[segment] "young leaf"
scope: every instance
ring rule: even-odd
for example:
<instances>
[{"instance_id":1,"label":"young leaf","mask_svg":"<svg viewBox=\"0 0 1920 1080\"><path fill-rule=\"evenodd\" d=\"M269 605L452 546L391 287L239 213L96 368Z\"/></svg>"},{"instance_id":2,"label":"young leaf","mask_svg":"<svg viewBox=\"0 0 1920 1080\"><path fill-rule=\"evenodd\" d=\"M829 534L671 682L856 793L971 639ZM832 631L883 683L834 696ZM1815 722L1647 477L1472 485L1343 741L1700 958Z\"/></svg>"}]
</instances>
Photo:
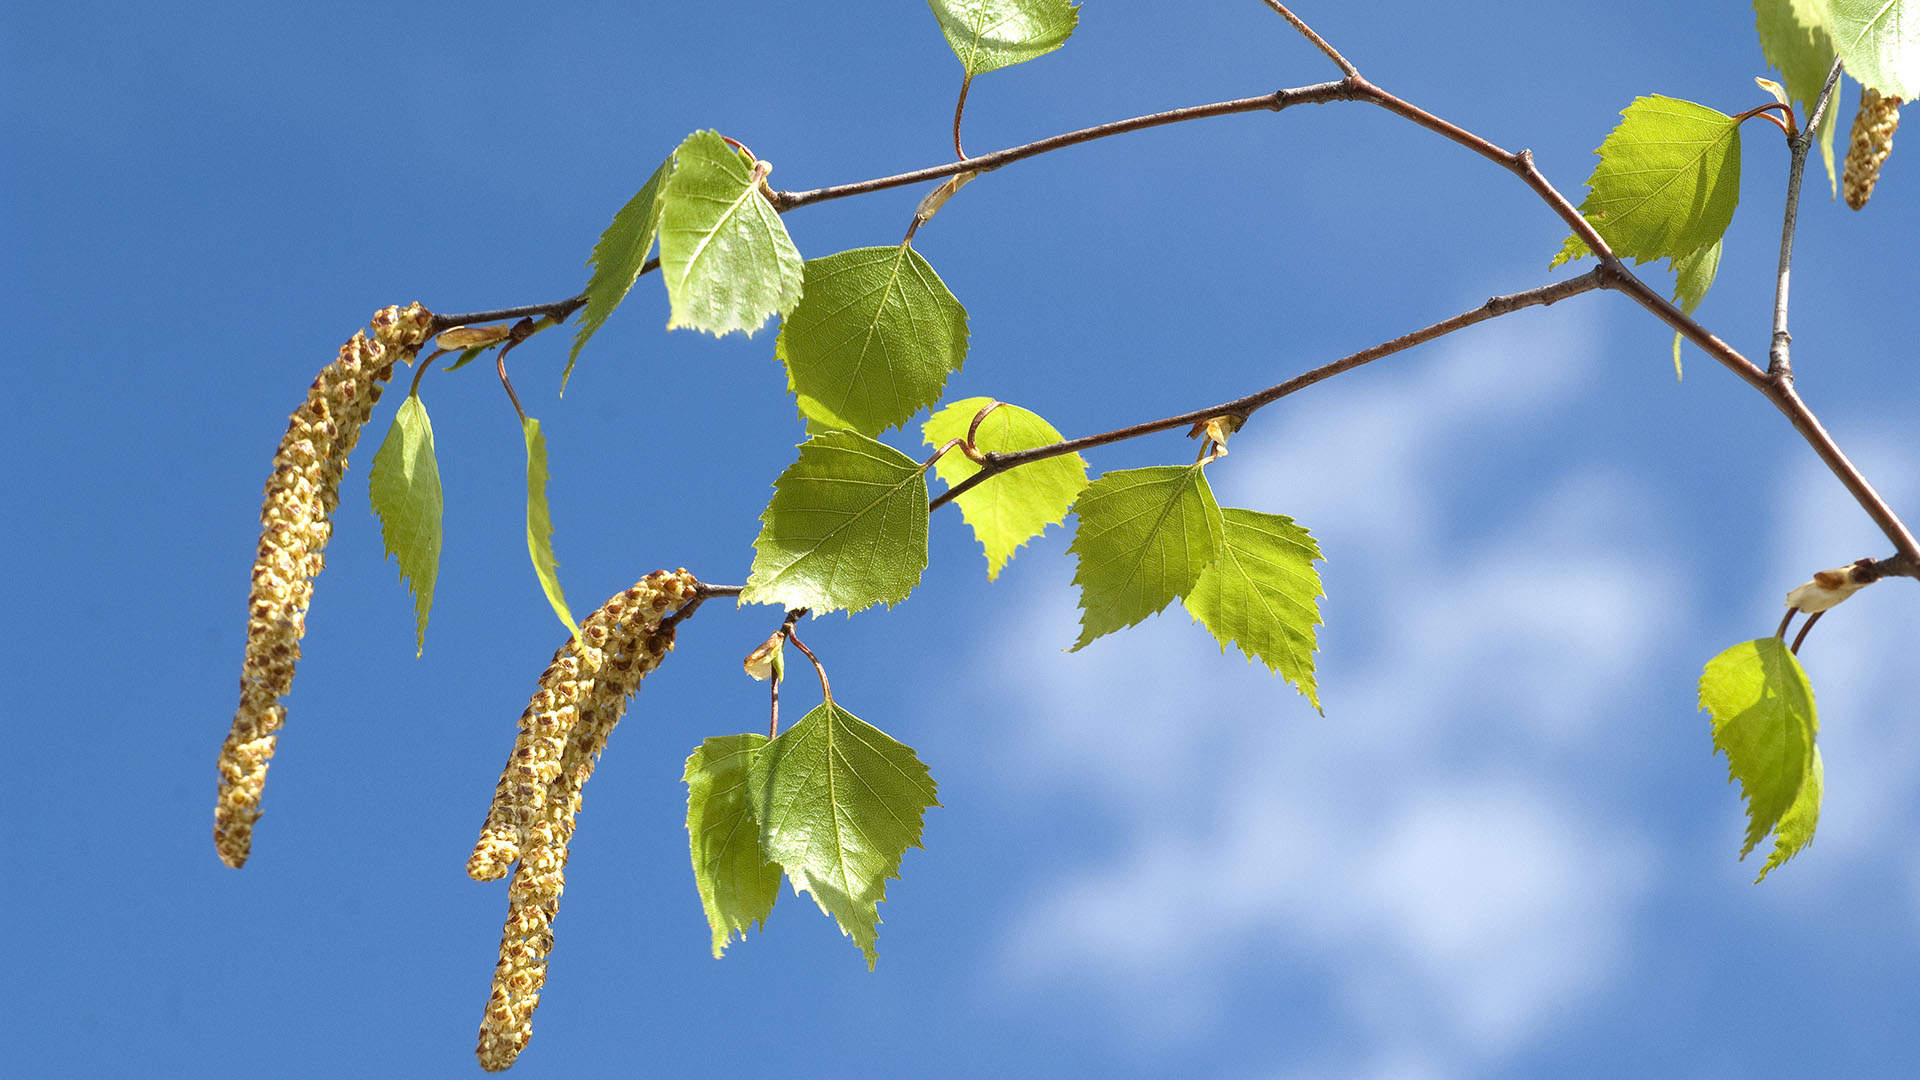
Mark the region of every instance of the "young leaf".
<instances>
[{"instance_id":1,"label":"young leaf","mask_svg":"<svg viewBox=\"0 0 1920 1080\"><path fill-rule=\"evenodd\" d=\"M992 478L955 499L982 546L988 563L988 580L993 580L1019 547L1044 532L1047 526L1061 523L1087 484L1087 464L1079 454L1067 454L1021 466ZM1061 435L1041 417L1016 405L1000 404L980 423L974 445L983 452L1006 452L1029 449L1061 441ZM973 419L993 399L979 396L955 402L929 417L922 427L925 441L934 448L966 435ZM957 449L942 456L934 468L950 489L978 472L979 467Z\"/></svg>"},{"instance_id":2,"label":"young leaf","mask_svg":"<svg viewBox=\"0 0 1920 1080\"><path fill-rule=\"evenodd\" d=\"M1076 28L1078 6L1063 0L927 0L945 36L969 77L1030 60L1061 47Z\"/></svg>"},{"instance_id":3,"label":"young leaf","mask_svg":"<svg viewBox=\"0 0 1920 1080\"><path fill-rule=\"evenodd\" d=\"M1796 104L1800 123L1804 126L1835 58L1832 40L1826 28L1825 0L1754 0L1757 32L1764 58L1781 76L1787 98ZM1821 151L1832 189L1838 190L1832 144L1839 110L1831 105L1819 129Z\"/></svg>"},{"instance_id":4,"label":"young leaf","mask_svg":"<svg viewBox=\"0 0 1920 1080\"><path fill-rule=\"evenodd\" d=\"M1741 854L1742 860L1771 831L1775 843L1756 883L1810 842L1817 823L1824 776L1815 743L1818 723L1812 690L1802 666L1779 638L1764 638L1733 646L1706 664L1700 683L1700 707L1711 715L1713 747L1728 758L1731 780L1739 780L1750 820Z\"/></svg>"},{"instance_id":5,"label":"young leaf","mask_svg":"<svg viewBox=\"0 0 1920 1080\"><path fill-rule=\"evenodd\" d=\"M893 247L861 248L806 262L802 297L783 323L776 341L776 356L786 365L789 381L803 415L829 429L848 429L872 436L902 424L922 408L937 402L950 372L959 371L966 353L968 336L966 312L931 267L909 244Z\"/></svg>"},{"instance_id":6,"label":"young leaf","mask_svg":"<svg viewBox=\"0 0 1920 1080\"><path fill-rule=\"evenodd\" d=\"M1588 182L1591 190L1579 210L1618 255L1642 262L1658 258L1684 259L1720 240L1733 216L1739 198L1740 148L1738 125L1731 117L1700 105L1667 97L1639 97L1622 112L1623 120L1596 150L1601 160ZM1591 253L1578 236L1571 236L1549 266L1555 266Z\"/></svg>"},{"instance_id":7,"label":"young leaf","mask_svg":"<svg viewBox=\"0 0 1920 1080\"><path fill-rule=\"evenodd\" d=\"M746 929L758 922L763 928L777 898L782 869L764 854L748 788L749 768L768 740L763 734L749 733L706 739L686 761L683 777L689 791L687 824L694 877L711 930L713 956L719 960L736 932L744 941Z\"/></svg>"},{"instance_id":8,"label":"young leaf","mask_svg":"<svg viewBox=\"0 0 1920 1080\"><path fill-rule=\"evenodd\" d=\"M411 394L401 405L370 467L369 482L371 507L380 520L386 553L394 557L415 599L417 656L424 652L424 633L430 612L442 539L443 494L437 467L431 423L421 398Z\"/></svg>"},{"instance_id":9,"label":"young leaf","mask_svg":"<svg viewBox=\"0 0 1920 1080\"><path fill-rule=\"evenodd\" d=\"M1225 543L1223 518L1199 464L1188 466L1164 466L1109 472L1086 487L1074 509L1080 523L1069 550L1079 557L1074 583L1081 586L1082 632L1072 651L1077 651L1102 635L1136 624L1165 607L1174 597L1188 593Z\"/></svg>"},{"instance_id":10,"label":"young leaf","mask_svg":"<svg viewBox=\"0 0 1920 1080\"><path fill-rule=\"evenodd\" d=\"M1829 0L1829 28L1835 48L1849 74L1865 86L1879 91L1883 96L1895 96L1907 101L1920 94L1920 0Z\"/></svg>"},{"instance_id":11,"label":"young leaf","mask_svg":"<svg viewBox=\"0 0 1920 1080\"><path fill-rule=\"evenodd\" d=\"M925 809L937 806L935 782L912 750L828 700L758 752L750 766L748 784L763 850L783 868L797 891L806 890L862 950L871 971L876 961L877 904L885 899L886 880L896 876L906 848L920 846Z\"/></svg>"},{"instance_id":12,"label":"young leaf","mask_svg":"<svg viewBox=\"0 0 1920 1080\"><path fill-rule=\"evenodd\" d=\"M892 448L854 432L836 431L819 434L801 445L799 459L778 477L755 545L756 555L740 602L778 604L788 609L811 608L816 614L838 609L858 611L877 603L895 604L912 592L927 564L928 492L921 466Z\"/></svg>"},{"instance_id":13,"label":"young leaf","mask_svg":"<svg viewBox=\"0 0 1920 1080\"><path fill-rule=\"evenodd\" d=\"M618 212L593 249L589 264L594 269L585 291L586 302L576 336L563 373L562 394L575 362L584 346L626 296L649 256L660 224L664 190L673 170L672 157L660 165L631 200Z\"/></svg>"},{"instance_id":14,"label":"young leaf","mask_svg":"<svg viewBox=\"0 0 1920 1080\"><path fill-rule=\"evenodd\" d=\"M676 151L674 167L665 185L659 225L660 262L672 310L667 328L687 327L721 335L738 329L751 335L772 315L783 315L795 305L802 291L802 261L777 213L759 192L755 174L742 154L711 130L691 134Z\"/></svg>"},{"instance_id":15,"label":"young leaf","mask_svg":"<svg viewBox=\"0 0 1920 1080\"><path fill-rule=\"evenodd\" d=\"M546 444L537 419L524 417L523 426L527 456L527 496L526 531L529 555L544 592L555 613L577 640L580 629L571 615L557 575L558 565L552 547L552 528L546 493L548 478Z\"/></svg>"},{"instance_id":16,"label":"young leaf","mask_svg":"<svg viewBox=\"0 0 1920 1080\"><path fill-rule=\"evenodd\" d=\"M1676 274L1675 301L1684 313L1690 314L1698 307L1716 276L1722 249L1722 242L1717 240L1712 244L1704 247L1684 258L1669 260ZM1676 332L1673 348L1673 355L1677 379L1681 373L1680 353L1682 337Z\"/></svg>"},{"instance_id":17,"label":"young leaf","mask_svg":"<svg viewBox=\"0 0 1920 1080\"><path fill-rule=\"evenodd\" d=\"M1223 653L1229 644L1237 645L1250 661L1256 658L1295 686L1320 711L1314 675L1315 628L1321 621L1316 601L1322 595L1320 579L1313 565L1321 556L1316 543L1305 529L1287 517L1234 508L1223 508L1224 541L1218 558L1205 569L1185 599L1185 608L1221 643Z\"/></svg>"}]
</instances>

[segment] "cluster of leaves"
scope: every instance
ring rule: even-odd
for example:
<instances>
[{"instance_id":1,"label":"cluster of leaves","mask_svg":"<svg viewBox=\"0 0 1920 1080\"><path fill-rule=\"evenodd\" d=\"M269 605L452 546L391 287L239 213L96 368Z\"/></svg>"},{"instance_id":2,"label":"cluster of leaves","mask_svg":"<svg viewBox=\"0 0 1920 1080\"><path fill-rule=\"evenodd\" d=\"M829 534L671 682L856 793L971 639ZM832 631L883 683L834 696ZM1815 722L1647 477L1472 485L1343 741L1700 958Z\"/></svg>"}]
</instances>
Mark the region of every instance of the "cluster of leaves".
<instances>
[{"instance_id":1,"label":"cluster of leaves","mask_svg":"<svg viewBox=\"0 0 1920 1080\"><path fill-rule=\"evenodd\" d=\"M1588 182L1589 192L1579 211L1615 254L1639 263L1666 258L1676 278L1674 301L1689 315L1700 305L1717 275L1724 236L1740 200L1740 125L1766 108L1731 116L1693 102L1658 95L1638 98L1622 112L1622 121L1595 151L1600 160ZM1785 107L1799 106L1798 123L1807 121L1836 58L1860 84L1903 99L1920 86L1920 4L1904 0L1754 0L1763 56L1781 73L1781 85L1759 80ZM1828 108L1817 131L1831 186L1835 175L1832 147L1838 109ZM1593 254L1580 236L1569 236L1549 267ZM1681 338L1675 335L1672 358L1679 372Z\"/></svg>"},{"instance_id":2,"label":"cluster of leaves","mask_svg":"<svg viewBox=\"0 0 1920 1080\"><path fill-rule=\"evenodd\" d=\"M593 249L582 314L562 379L644 272L657 266L670 303L669 328L750 335L779 318L774 351L807 432L796 461L775 479L741 601L822 613L904 601L928 566L929 469L949 487L983 549L990 581L1029 540L1071 515L1082 626L1074 650L1163 610L1176 599L1217 639L1287 679L1319 709L1312 662L1320 592L1315 540L1289 517L1217 504L1205 470L1224 454L1228 429L1213 425L1197 462L1110 471L1089 482L1087 464L1039 414L985 397L940 404L949 375L962 369L969 346L967 311L910 240L803 260L768 197L768 164L712 130L686 138L622 208ZM835 704L831 696L777 739L750 733L707 739L686 762L692 861L718 956L734 934L768 917L782 874L816 899L873 962L877 907L935 799L935 784L913 751ZM1741 122L1773 107L1806 116L1836 58L1860 83L1903 98L1919 83L1920 0L1755 0L1762 50L1784 79L1777 104L1735 115L1665 96L1638 97L1602 144L1581 213L1612 251L1638 262L1665 258L1676 274L1676 302L1691 313L1710 289L1739 196ZM1776 843L1761 877L1806 844L1817 821L1821 781L1812 693L1796 658L1775 638L1737 645L1707 665L1700 696L1752 817L1743 856L1771 831ZM415 600L418 644L423 646L438 559L442 501L430 423L415 382L371 468L373 507ZM928 0L934 18L969 78L1059 49L1077 25L1077 8L1063 0ZM527 540L537 576L558 617L576 634L558 579L546 499L546 447L536 419L523 417L528 483ZM923 462L880 440L927 410L919 435L935 452ZM442 339L464 364L508 335ZM1593 253L1578 234L1563 243L1553 267ZM1831 174L1831 110L1821 140ZM958 190L956 177L927 206Z\"/></svg>"}]
</instances>

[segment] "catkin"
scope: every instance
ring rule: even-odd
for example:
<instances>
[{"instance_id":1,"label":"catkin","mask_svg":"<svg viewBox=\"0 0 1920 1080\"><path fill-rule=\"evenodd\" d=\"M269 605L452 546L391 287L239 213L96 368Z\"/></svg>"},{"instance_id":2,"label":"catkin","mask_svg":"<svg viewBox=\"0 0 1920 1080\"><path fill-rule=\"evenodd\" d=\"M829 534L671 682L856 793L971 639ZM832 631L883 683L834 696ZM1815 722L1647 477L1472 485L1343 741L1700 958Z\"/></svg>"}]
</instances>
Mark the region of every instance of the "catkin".
<instances>
[{"instance_id":1,"label":"catkin","mask_svg":"<svg viewBox=\"0 0 1920 1080\"><path fill-rule=\"evenodd\" d=\"M684 570L654 572L613 598L580 625L582 641L568 641L545 672L522 719L515 749L503 774L467 872L479 880L498 878L517 857L497 964L475 1051L480 1065L489 1072L507 1069L531 1039L531 1020L542 989L553 942L552 929L583 791L611 732L643 679L673 646L673 629L660 623L694 598L697 581Z\"/></svg>"},{"instance_id":2,"label":"catkin","mask_svg":"<svg viewBox=\"0 0 1920 1080\"><path fill-rule=\"evenodd\" d=\"M225 865L238 869L246 862L268 765L286 712L280 700L290 691L312 593L312 579L320 573L347 460L396 362L409 360L427 338L432 315L417 303L403 309L393 305L377 313L372 320L373 340L358 331L314 380L301 407L294 412L276 453L261 512L262 531L252 575L239 703L218 761L219 782L214 825L215 846Z\"/></svg>"},{"instance_id":3,"label":"catkin","mask_svg":"<svg viewBox=\"0 0 1920 1080\"><path fill-rule=\"evenodd\" d=\"M1876 185L1881 168L1890 154L1892 138L1898 127L1901 98L1881 95L1871 88L1863 88L1860 103L1853 124L1843 174L1843 195L1848 206L1857 211L1866 205Z\"/></svg>"}]
</instances>

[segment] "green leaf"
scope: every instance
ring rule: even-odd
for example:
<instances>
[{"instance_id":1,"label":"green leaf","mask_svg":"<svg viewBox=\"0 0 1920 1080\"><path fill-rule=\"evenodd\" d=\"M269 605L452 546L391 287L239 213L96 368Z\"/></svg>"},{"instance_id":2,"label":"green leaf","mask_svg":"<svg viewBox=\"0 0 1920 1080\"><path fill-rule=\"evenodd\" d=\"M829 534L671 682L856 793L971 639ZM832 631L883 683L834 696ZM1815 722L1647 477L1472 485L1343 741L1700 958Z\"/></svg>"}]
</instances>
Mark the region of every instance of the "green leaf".
<instances>
[{"instance_id":1,"label":"green leaf","mask_svg":"<svg viewBox=\"0 0 1920 1080\"><path fill-rule=\"evenodd\" d=\"M895 877L906 848L920 846L925 809L936 806L936 784L912 750L828 700L763 748L751 762L748 783L763 850L783 868L797 891L807 891L861 949L871 970L876 961L877 904L885 899L886 879Z\"/></svg>"},{"instance_id":2,"label":"green leaf","mask_svg":"<svg viewBox=\"0 0 1920 1080\"><path fill-rule=\"evenodd\" d=\"M462 351L455 361L443 370L449 372L454 371L466 365L494 346L488 345L470 347Z\"/></svg>"},{"instance_id":3,"label":"green leaf","mask_svg":"<svg viewBox=\"0 0 1920 1080\"><path fill-rule=\"evenodd\" d=\"M749 769L768 739L764 735L749 733L706 739L686 761L683 777L689 791L687 825L695 880L712 933L712 956L720 959L736 932L744 940L746 930L757 922L763 927L776 902L782 868L765 856L749 793Z\"/></svg>"},{"instance_id":4,"label":"green leaf","mask_svg":"<svg viewBox=\"0 0 1920 1080\"><path fill-rule=\"evenodd\" d=\"M1323 590L1314 563L1322 555L1308 531L1287 517L1228 507L1221 511L1225 526L1224 543L1216 560L1204 570L1185 598L1185 607L1221 644L1223 653L1229 644L1237 645L1250 661L1255 658L1289 681L1320 711L1313 666L1317 626L1321 621L1316 602Z\"/></svg>"},{"instance_id":5,"label":"green leaf","mask_svg":"<svg viewBox=\"0 0 1920 1080\"><path fill-rule=\"evenodd\" d=\"M796 394L802 415L828 429L848 429L872 436L899 425L939 399L949 373L960 369L968 347L967 314L931 267L909 244L895 247L860 248L806 262L803 296L784 321L776 342L776 356L786 365L790 390Z\"/></svg>"},{"instance_id":6,"label":"green leaf","mask_svg":"<svg viewBox=\"0 0 1920 1080\"><path fill-rule=\"evenodd\" d=\"M1707 663L1700 682L1700 706L1711 716L1713 747L1729 759L1730 780L1739 780L1750 820L1741 854L1742 859L1771 831L1775 844L1756 882L1803 848L1811 839L1817 823L1824 776L1815 743L1819 724L1810 683L1798 660L1779 638L1764 638L1731 647Z\"/></svg>"},{"instance_id":7,"label":"green leaf","mask_svg":"<svg viewBox=\"0 0 1920 1080\"><path fill-rule=\"evenodd\" d=\"M1829 0L1829 27L1835 48L1849 74L1865 86L1906 101L1920 94L1920 0Z\"/></svg>"},{"instance_id":8,"label":"green leaf","mask_svg":"<svg viewBox=\"0 0 1920 1080\"><path fill-rule=\"evenodd\" d=\"M436 461L431 421L420 397L410 394L397 412L369 471L370 505L380 521L386 553L394 557L415 599L417 656L422 654L442 541L443 494Z\"/></svg>"},{"instance_id":9,"label":"green leaf","mask_svg":"<svg viewBox=\"0 0 1920 1080\"><path fill-rule=\"evenodd\" d=\"M593 268L585 293L586 303L562 378L562 395L575 362L590 338L621 303L637 279L654 244L662 217L663 193L674 168L671 156L657 168L635 196L618 212L593 249L588 265Z\"/></svg>"},{"instance_id":10,"label":"green leaf","mask_svg":"<svg viewBox=\"0 0 1920 1080\"><path fill-rule=\"evenodd\" d=\"M1658 258L1683 259L1719 241L1731 220L1739 198L1740 148L1738 125L1731 117L1703 106L1673 98L1657 96L1638 98L1622 112L1623 120L1595 151L1602 159L1587 183L1591 190L1579 209L1616 254L1642 262ZM1570 236L1550 267L1591 253L1584 242Z\"/></svg>"},{"instance_id":11,"label":"green leaf","mask_svg":"<svg viewBox=\"0 0 1920 1080\"><path fill-rule=\"evenodd\" d=\"M802 292L802 261L777 213L759 191L756 173L743 156L713 130L691 134L675 152L675 165L665 186L659 226L660 259L671 308L669 329L686 327L722 335L738 329L752 335L769 317L790 311Z\"/></svg>"},{"instance_id":12,"label":"green leaf","mask_svg":"<svg viewBox=\"0 0 1920 1080\"><path fill-rule=\"evenodd\" d=\"M1789 100L1796 103L1800 123L1805 124L1835 58L1832 40L1826 29L1826 4L1821 0L1754 0L1757 32L1764 58L1780 75ZM1822 154L1832 189L1837 183L1833 147L1837 108L1830 106L1819 130Z\"/></svg>"},{"instance_id":13,"label":"green leaf","mask_svg":"<svg viewBox=\"0 0 1920 1080\"><path fill-rule=\"evenodd\" d=\"M1691 314L1697 309L1716 276L1722 249L1722 241L1716 240L1713 244L1702 248L1684 258L1669 261L1676 274L1675 301L1684 313ZM1677 379L1681 374L1680 356L1682 337L1676 332L1673 347L1673 357Z\"/></svg>"},{"instance_id":14,"label":"green leaf","mask_svg":"<svg viewBox=\"0 0 1920 1080\"><path fill-rule=\"evenodd\" d=\"M817 613L840 609L858 611L877 603L895 604L912 592L927 565L928 495L922 466L892 448L854 432L836 431L817 435L801 445L799 459L778 477L755 546L756 554L740 603L773 603L790 609L811 608Z\"/></svg>"},{"instance_id":15,"label":"green leaf","mask_svg":"<svg viewBox=\"0 0 1920 1080\"><path fill-rule=\"evenodd\" d=\"M1052 525L1061 523L1087 484L1087 463L1079 454L1068 454L1027 464L994 477L955 499L983 548L988 564L989 581L994 579L1017 549ZM1061 434L1039 416L1023 408L1003 403L988 414L976 433L975 446L983 452L1012 452L1061 442ZM975 416L994 399L976 397L954 402L932 415L922 426L926 443L937 448L965 436ZM950 489L978 472L979 467L956 448L941 457L934 468Z\"/></svg>"},{"instance_id":16,"label":"green leaf","mask_svg":"<svg viewBox=\"0 0 1920 1080\"><path fill-rule=\"evenodd\" d=\"M546 444L537 419L524 416L522 422L527 454L527 501L526 530L529 555L544 592L555 613L577 640L580 629L571 615L558 578L558 566L552 546L552 528L546 493L548 474Z\"/></svg>"},{"instance_id":17,"label":"green leaf","mask_svg":"<svg viewBox=\"0 0 1920 1080\"><path fill-rule=\"evenodd\" d=\"M1078 7L1063 0L929 0L929 6L949 43L969 77L1036 58L1061 47L1076 28Z\"/></svg>"},{"instance_id":18,"label":"green leaf","mask_svg":"<svg viewBox=\"0 0 1920 1080\"><path fill-rule=\"evenodd\" d=\"M1165 607L1174 597L1188 593L1225 543L1223 518L1199 464L1188 466L1161 466L1107 473L1087 487L1074 508L1080 524L1069 550L1079 557L1074 583L1081 586L1082 630L1074 652L1101 636L1136 624Z\"/></svg>"}]
</instances>

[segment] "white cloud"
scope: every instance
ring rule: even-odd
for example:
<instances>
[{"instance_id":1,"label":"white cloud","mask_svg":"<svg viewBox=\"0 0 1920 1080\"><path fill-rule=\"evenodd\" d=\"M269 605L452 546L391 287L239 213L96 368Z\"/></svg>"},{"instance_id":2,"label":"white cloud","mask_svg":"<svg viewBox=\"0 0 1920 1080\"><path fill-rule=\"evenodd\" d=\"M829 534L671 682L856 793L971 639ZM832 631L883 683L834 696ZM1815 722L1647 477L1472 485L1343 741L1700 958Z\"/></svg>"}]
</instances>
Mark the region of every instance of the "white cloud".
<instances>
[{"instance_id":1,"label":"white cloud","mask_svg":"<svg viewBox=\"0 0 1920 1080\"><path fill-rule=\"evenodd\" d=\"M1517 465L1494 481L1528 485L1494 528L1446 528L1447 502L1472 475L1459 472L1492 415L1550 416L1593 371L1593 360L1561 324L1549 338L1520 326L1429 355L1398 387L1316 403L1274 441L1244 440L1215 479L1223 502L1294 513L1330 540L1328 620L1339 628L1340 652L1322 655L1323 720L1276 680L1226 657L1178 609L1072 656L1058 650L1075 636L1071 591L1062 586L981 659L1019 715L1044 715L1047 722L981 733L1011 743L998 758L1022 763L1009 788L1037 779L1090 805L1121 834L1108 851L1062 865L1010 920L1004 970L1035 992L1067 986L1111 1003L1118 1037L1171 1046L1205 1036L1248 961L1311 972L1331 990L1329 1022L1379 1048L1377 1061L1323 1070L1312 1045L1272 1068L1384 1076L1451 1075L1519 1048L1616 975L1652 864L1649 843L1608 819L1581 790L1603 736L1594 722L1676 620L1647 626L1643 578L1679 572L1652 549L1643 496L1632 484L1600 473L1547 477Z\"/></svg>"}]
</instances>

